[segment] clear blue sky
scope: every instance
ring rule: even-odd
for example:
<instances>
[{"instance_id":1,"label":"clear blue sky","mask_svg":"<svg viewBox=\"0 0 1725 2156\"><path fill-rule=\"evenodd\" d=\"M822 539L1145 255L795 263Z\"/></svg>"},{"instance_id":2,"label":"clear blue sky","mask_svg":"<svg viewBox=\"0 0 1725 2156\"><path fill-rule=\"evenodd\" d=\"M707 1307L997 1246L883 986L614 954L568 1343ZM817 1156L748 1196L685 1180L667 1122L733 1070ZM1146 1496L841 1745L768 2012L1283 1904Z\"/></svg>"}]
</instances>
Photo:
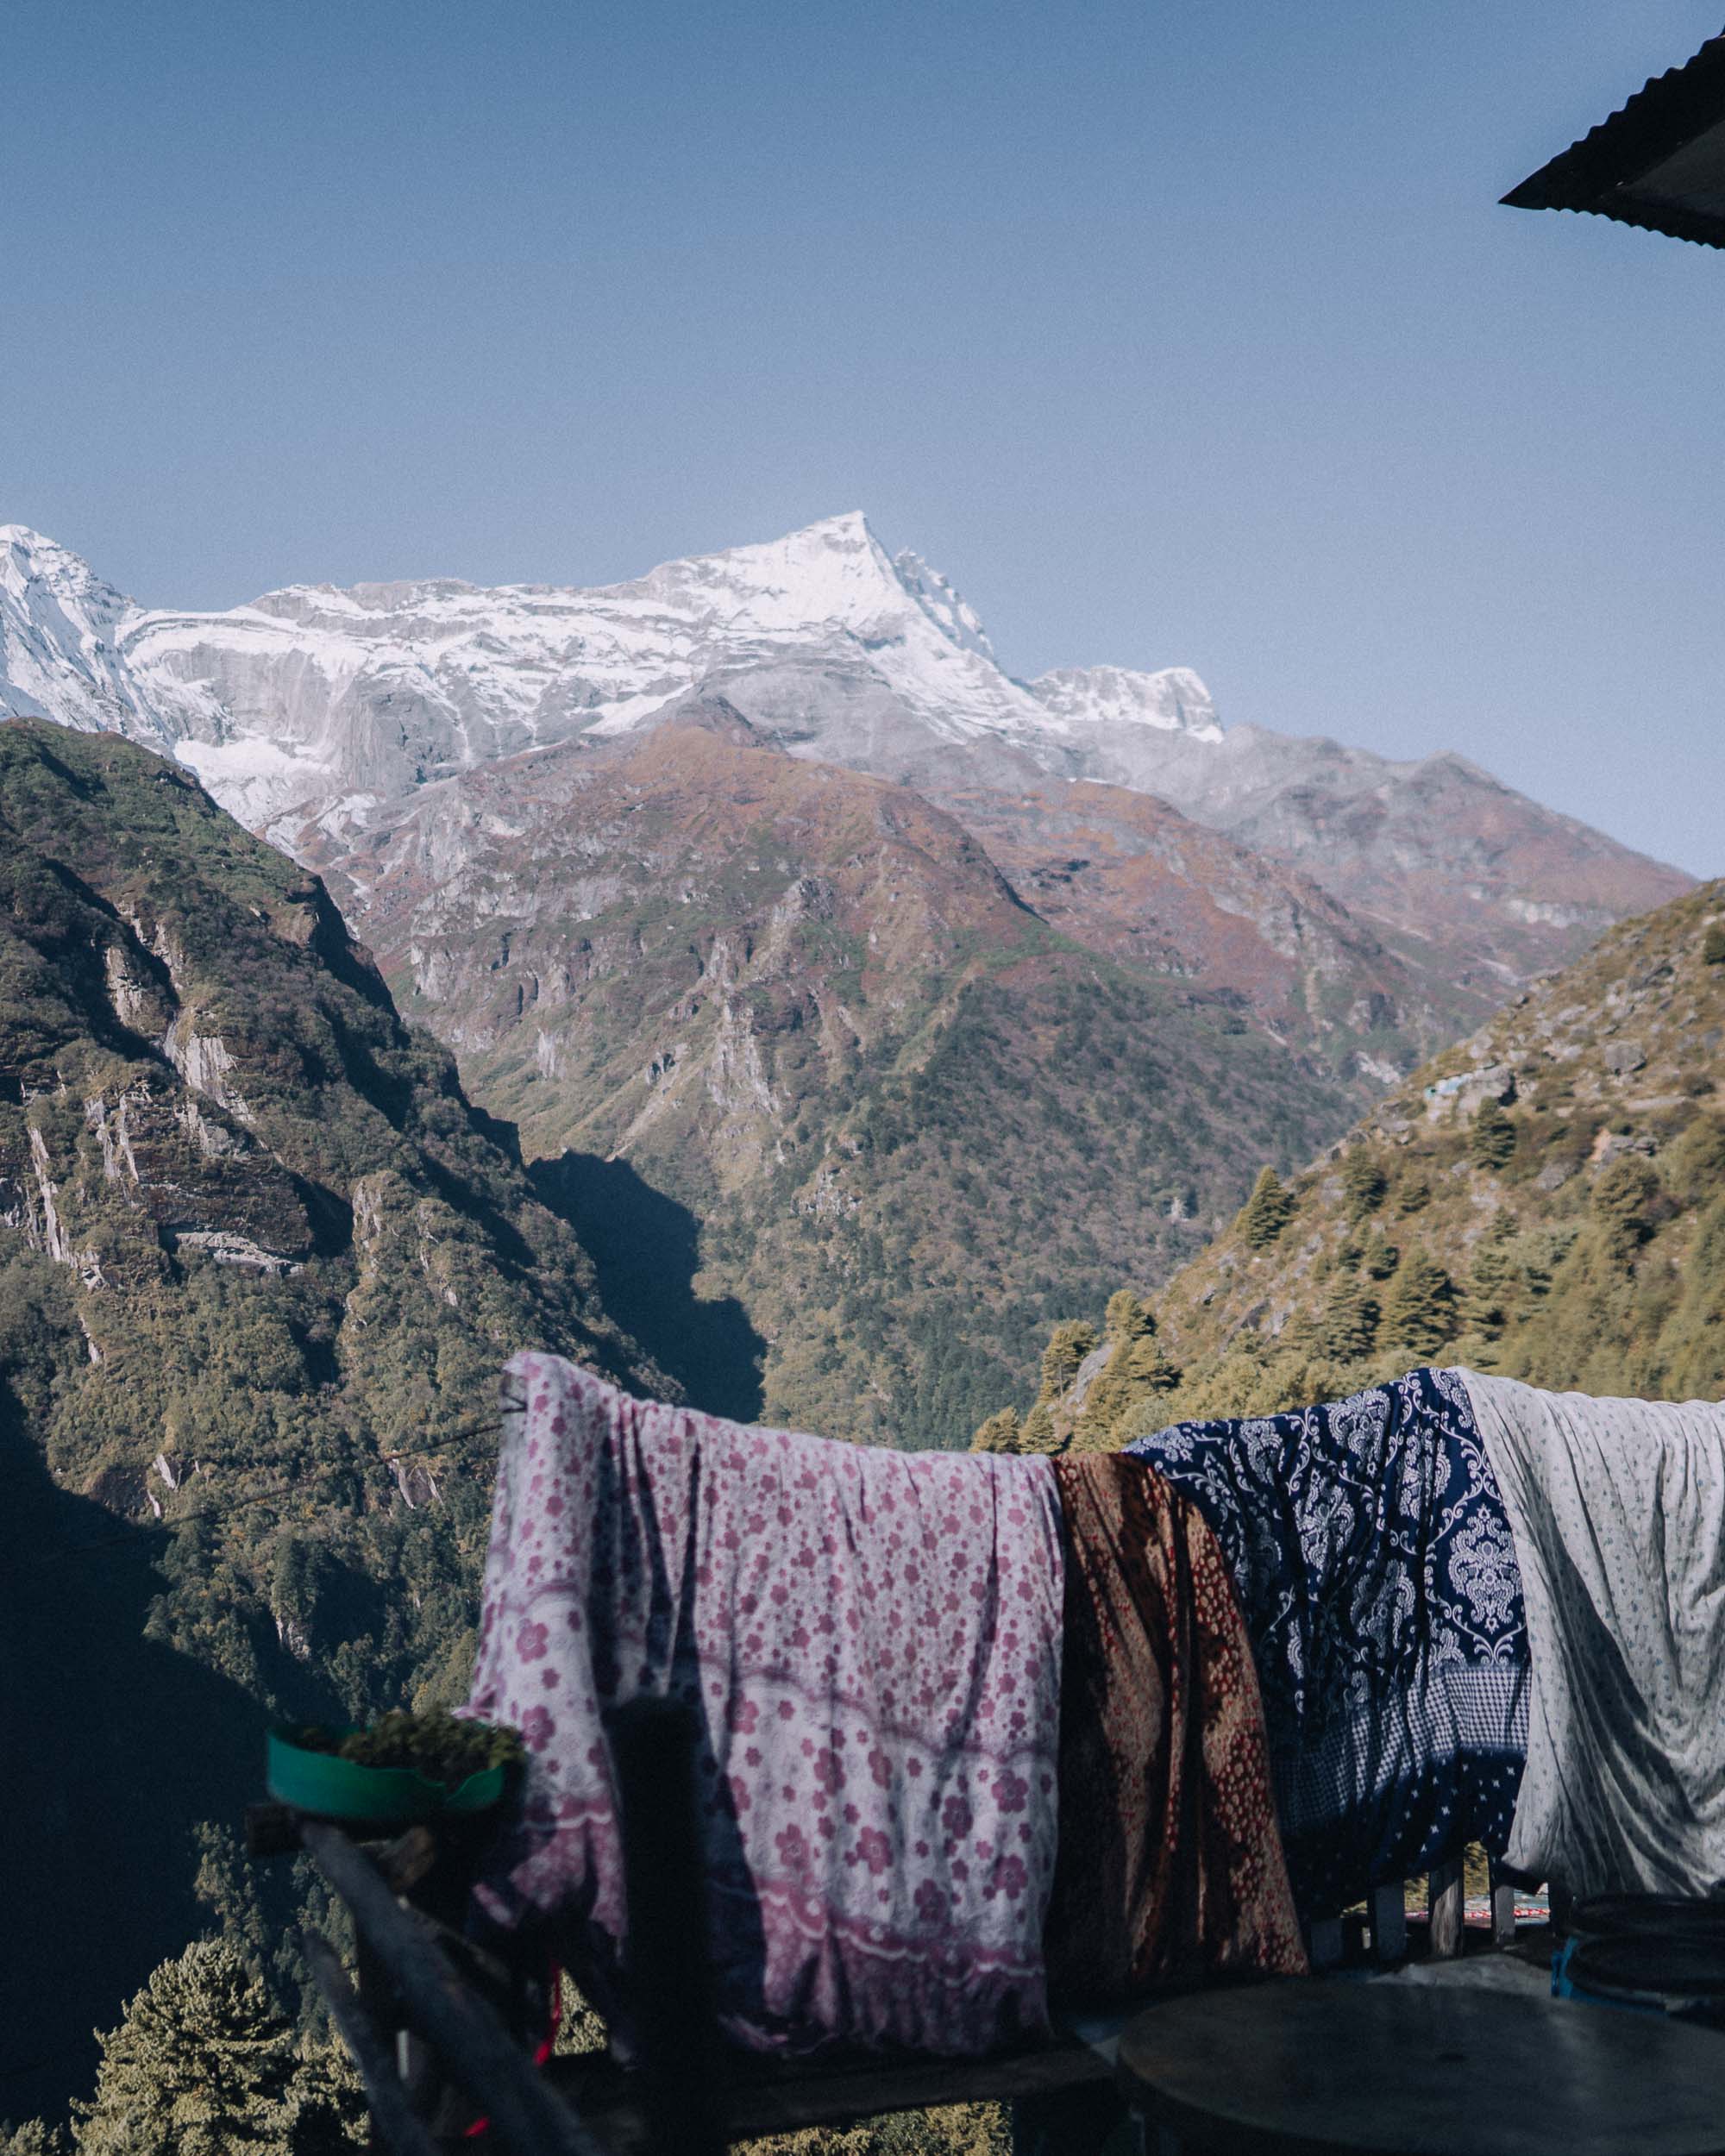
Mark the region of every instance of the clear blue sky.
<instances>
[{"instance_id":1,"label":"clear blue sky","mask_svg":"<svg viewBox=\"0 0 1725 2156\"><path fill-rule=\"evenodd\" d=\"M1719 27L1720 0L12 0L0 89L0 279L9 407L0 436L0 512L60 536L147 602L224 605L282 581L449 573L480 580L601 581L854 507L946 570L978 606L1013 672L1082 661L1196 665L1233 718L1333 734L1400 755L1458 748L1537 795L1701 873L1725 871L1725 607L1721 607L1725 256L1592 220L1499 210L1496 197Z\"/></svg>"}]
</instances>

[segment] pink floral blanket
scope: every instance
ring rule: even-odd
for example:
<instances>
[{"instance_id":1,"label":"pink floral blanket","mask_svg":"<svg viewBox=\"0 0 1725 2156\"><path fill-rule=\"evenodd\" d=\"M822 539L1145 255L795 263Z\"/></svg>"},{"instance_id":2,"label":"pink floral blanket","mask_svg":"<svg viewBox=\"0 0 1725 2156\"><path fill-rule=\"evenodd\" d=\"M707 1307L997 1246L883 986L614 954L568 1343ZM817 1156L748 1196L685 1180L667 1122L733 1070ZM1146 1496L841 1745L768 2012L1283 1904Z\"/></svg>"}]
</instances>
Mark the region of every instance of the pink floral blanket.
<instances>
[{"instance_id":1,"label":"pink floral blanket","mask_svg":"<svg viewBox=\"0 0 1725 2156\"><path fill-rule=\"evenodd\" d=\"M971 2055L1047 2028L1042 1940L1055 1858L1063 1572L1059 1495L1046 1462L990 1455L902 1454L746 1426L623 1395L560 1358L529 1353L508 1366L505 1420L471 1712L520 1727L531 1752L524 1815L480 1891L492 1915L512 1923L536 1912L557 1921L572 1966L603 2011L614 2007L625 1915L616 1799L603 1712L643 1692L682 1695L699 1708L701 1813L716 1973L728 2033L755 2048L806 2047L832 2038Z\"/></svg>"}]
</instances>

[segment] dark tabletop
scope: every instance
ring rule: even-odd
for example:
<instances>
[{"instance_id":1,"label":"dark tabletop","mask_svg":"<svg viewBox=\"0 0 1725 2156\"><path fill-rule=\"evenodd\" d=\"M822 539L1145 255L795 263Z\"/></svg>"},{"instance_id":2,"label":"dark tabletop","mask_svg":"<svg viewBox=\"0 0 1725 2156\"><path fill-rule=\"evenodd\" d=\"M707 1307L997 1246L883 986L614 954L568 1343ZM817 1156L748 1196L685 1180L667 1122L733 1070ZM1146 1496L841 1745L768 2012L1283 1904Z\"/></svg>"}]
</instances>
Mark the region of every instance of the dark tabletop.
<instances>
[{"instance_id":1,"label":"dark tabletop","mask_svg":"<svg viewBox=\"0 0 1725 2156\"><path fill-rule=\"evenodd\" d=\"M1120 2039L1119 2078L1129 2097L1195 2151L1260 2151L1263 2156L1312 2156L1318 2151L1375 2152L1375 2156L1725 2156L1725 2036L1653 2016L1580 2004L1431 1985L1288 1980L1233 1990L1194 1994L1153 2008L1129 2023Z\"/></svg>"}]
</instances>

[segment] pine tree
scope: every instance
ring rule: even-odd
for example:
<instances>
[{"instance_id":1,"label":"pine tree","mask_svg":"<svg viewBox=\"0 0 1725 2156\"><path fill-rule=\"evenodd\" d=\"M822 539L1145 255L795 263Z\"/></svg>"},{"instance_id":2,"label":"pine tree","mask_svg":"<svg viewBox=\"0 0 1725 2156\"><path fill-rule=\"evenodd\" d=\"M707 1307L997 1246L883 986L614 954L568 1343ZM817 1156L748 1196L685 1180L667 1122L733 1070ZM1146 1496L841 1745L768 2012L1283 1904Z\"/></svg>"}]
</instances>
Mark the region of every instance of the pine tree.
<instances>
[{"instance_id":1,"label":"pine tree","mask_svg":"<svg viewBox=\"0 0 1725 2156\"><path fill-rule=\"evenodd\" d=\"M1020 1451L1021 1425L1016 1408L1007 1407L986 1418L975 1432L969 1448L970 1451L1014 1454Z\"/></svg>"},{"instance_id":2,"label":"pine tree","mask_svg":"<svg viewBox=\"0 0 1725 2156\"><path fill-rule=\"evenodd\" d=\"M1121 1288L1110 1296L1105 1313L1105 1338L1118 1345L1127 1344L1155 1331L1154 1314L1150 1305L1128 1288Z\"/></svg>"},{"instance_id":3,"label":"pine tree","mask_svg":"<svg viewBox=\"0 0 1725 2156\"><path fill-rule=\"evenodd\" d=\"M1267 1165L1259 1173L1248 1200L1238 1219L1238 1225L1245 1242L1254 1249L1265 1248L1279 1237L1293 1213L1293 1200L1271 1167Z\"/></svg>"},{"instance_id":4,"label":"pine tree","mask_svg":"<svg viewBox=\"0 0 1725 2156\"><path fill-rule=\"evenodd\" d=\"M1361 1269L1367 1277L1379 1281L1388 1280L1395 1272L1400 1261L1400 1253L1397 1246L1391 1244L1381 1232L1376 1230L1367 1238L1360 1259Z\"/></svg>"},{"instance_id":5,"label":"pine tree","mask_svg":"<svg viewBox=\"0 0 1725 2156\"><path fill-rule=\"evenodd\" d=\"M1504 1168L1514 1156L1516 1142L1515 1125L1497 1101L1489 1098L1483 1101L1475 1114L1469 1135L1469 1154L1475 1166L1494 1172Z\"/></svg>"},{"instance_id":6,"label":"pine tree","mask_svg":"<svg viewBox=\"0 0 1725 2156\"><path fill-rule=\"evenodd\" d=\"M16 2127L0 2121L0 2156L71 2156L71 2144L61 2128L49 2126L41 2120L32 2120Z\"/></svg>"},{"instance_id":7,"label":"pine tree","mask_svg":"<svg viewBox=\"0 0 1725 2156\"><path fill-rule=\"evenodd\" d=\"M1074 1432L1075 1449L1085 1451L1114 1449L1121 1443L1127 1420L1145 1399L1175 1389L1181 1372L1162 1351L1157 1341L1155 1319L1151 1306L1128 1289L1112 1295L1107 1307L1105 1336L1112 1349L1107 1361L1089 1385Z\"/></svg>"},{"instance_id":8,"label":"pine tree","mask_svg":"<svg viewBox=\"0 0 1725 2156\"><path fill-rule=\"evenodd\" d=\"M1385 1344L1424 1357L1434 1353L1454 1335L1456 1292L1449 1275L1427 1253L1417 1249L1408 1252L1389 1285L1383 1312L1382 1335Z\"/></svg>"},{"instance_id":9,"label":"pine tree","mask_svg":"<svg viewBox=\"0 0 1725 2156\"><path fill-rule=\"evenodd\" d=\"M307 2061L299 2054L292 2026L271 2001L262 1982L232 1946L220 1940L195 1943L179 1959L162 1964L129 2004L119 2027L103 2034L94 2100L75 2105L78 2156L333 2156L354 2146L348 2080L330 2059Z\"/></svg>"},{"instance_id":10,"label":"pine tree","mask_svg":"<svg viewBox=\"0 0 1725 2156\"><path fill-rule=\"evenodd\" d=\"M1126 1372L1135 1397L1167 1394L1177 1389L1183 1375L1179 1366L1173 1363L1153 1336L1147 1336L1133 1342L1126 1353Z\"/></svg>"},{"instance_id":11,"label":"pine tree","mask_svg":"<svg viewBox=\"0 0 1725 2156\"><path fill-rule=\"evenodd\" d=\"M1628 1267L1654 1231L1653 1213L1661 1192L1658 1175L1647 1160L1630 1156L1610 1165L1600 1177L1592 1194L1592 1209L1599 1223L1605 1251L1614 1264Z\"/></svg>"},{"instance_id":12,"label":"pine tree","mask_svg":"<svg viewBox=\"0 0 1725 2156\"><path fill-rule=\"evenodd\" d=\"M1051 1413L1047 1402L1038 1401L1026 1420L1021 1431L1019 1450L1026 1455L1050 1455L1063 1451L1065 1448L1057 1433Z\"/></svg>"},{"instance_id":13,"label":"pine tree","mask_svg":"<svg viewBox=\"0 0 1725 2156\"><path fill-rule=\"evenodd\" d=\"M1388 1191L1388 1178L1378 1157L1362 1144L1351 1146L1343 1162L1341 1181L1348 1218L1356 1223L1363 1220L1380 1206Z\"/></svg>"},{"instance_id":14,"label":"pine tree","mask_svg":"<svg viewBox=\"0 0 1725 2156\"><path fill-rule=\"evenodd\" d=\"M1379 1304L1358 1281L1342 1280L1331 1294L1318 1330L1317 1344L1330 1361L1345 1365L1369 1357L1377 1340L1380 1315Z\"/></svg>"},{"instance_id":15,"label":"pine tree","mask_svg":"<svg viewBox=\"0 0 1725 2156\"><path fill-rule=\"evenodd\" d=\"M1098 1344L1095 1326L1087 1320L1065 1320L1055 1326L1042 1358L1039 1402L1051 1402L1069 1389L1083 1360Z\"/></svg>"},{"instance_id":16,"label":"pine tree","mask_svg":"<svg viewBox=\"0 0 1725 2156\"><path fill-rule=\"evenodd\" d=\"M1476 1252L1462 1305L1462 1316L1465 1331L1490 1341L1500 1338L1515 1314L1521 1298L1522 1269L1509 1250L1515 1230L1513 1217L1502 1214L1484 1236Z\"/></svg>"}]
</instances>

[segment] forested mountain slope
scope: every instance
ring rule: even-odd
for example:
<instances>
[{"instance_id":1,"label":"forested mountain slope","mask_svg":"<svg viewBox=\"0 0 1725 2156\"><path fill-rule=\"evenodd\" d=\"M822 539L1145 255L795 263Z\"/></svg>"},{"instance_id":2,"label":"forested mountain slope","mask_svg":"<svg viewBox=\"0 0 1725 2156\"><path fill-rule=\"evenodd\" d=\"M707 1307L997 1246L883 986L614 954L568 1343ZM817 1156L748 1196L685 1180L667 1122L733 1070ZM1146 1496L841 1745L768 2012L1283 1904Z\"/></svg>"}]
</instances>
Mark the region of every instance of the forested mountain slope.
<instances>
[{"instance_id":1,"label":"forested mountain slope","mask_svg":"<svg viewBox=\"0 0 1725 2156\"><path fill-rule=\"evenodd\" d=\"M17 1934L50 1942L28 1996L9 2003L3 2065L25 2061L84 2046L91 2028L195 1928L193 1821L229 1814L255 1791L265 1710L350 1716L464 1687L494 1444L491 1405L501 1361L520 1345L552 1345L647 1388L663 1382L599 1307L590 1262L568 1226L535 1198L507 1132L468 1105L448 1053L403 1020L319 882L243 830L183 770L122 739L28 721L0 725L0 1454L7 1484L0 1561L9 1608L1 1896ZM28 2108L28 2093L3 2086L0 2115Z\"/></svg>"},{"instance_id":2,"label":"forested mountain slope","mask_svg":"<svg viewBox=\"0 0 1725 2156\"><path fill-rule=\"evenodd\" d=\"M1267 1411L1338 1394L1420 1362L1458 1362L1556 1388L1675 1398L1725 1394L1725 882L1716 882L1610 931L1591 952L1417 1073L1317 1163L1285 1184L1267 1174L1233 1225L1149 1303L1137 1292L1116 1293L1102 1325L1077 1315L1051 1341L1032 1444L1106 1445L1180 1417ZM1037 1404L1021 1397L985 1441L1019 1446Z\"/></svg>"},{"instance_id":3,"label":"forested mountain slope","mask_svg":"<svg viewBox=\"0 0 1725 2156\"><path fill-rule=\"evenodd\" d=\"M1289 978L1333 971L1336 1000L1364 1005L1352 1039L1371 1037L1371 998L1395 964L1328 919L1317 893L1288 959L1248 920L1236 920L1236 971L1171 968L1166 948L1111 950L1070 896L1056 925L1024 902L964 825L913 791L775 749L719 699L605 745L558 744L430 788L338 874L402 1002L456 1047L469 1089L518 1126L543 1188L636 1269L635 1290L618 1309L675 1362L692 1287L726 1304L765 1355L762 1387L735 1332L720 1369L679 1364L696 1396L740 1413L869 1440L962 1445L979 1413L1019 1376L1036 1328L1132 1268L1168 1271L1214 1220L1228 1216L1264 1154L1292 1163L1345 1124L1358 1092L1321 1054L1273 1037L1264 1004L1291 1031ZM663 1250L659 1278L640 1277L649 1249ZM1147 857L1143 881L1174 877Z\"/></svg>"},{"instance_id":4,"label":"forested mountain slope","mask_svg":"<svg viewBox=\"0 0 1725 2156\"><path fill-rule=\"evenodd\" d=\"M0 527L0 705L168 749L247 823L329 876L354 931L382 956L395 990L457 1056L472 1098L521 1125L543 1197L581 1208L614 1301L708 1404L901 1442L953 1442L991 1397L1021 1381L1027 1341L1126 1270L1154 1283L1236 1207L1255 1159L1291 1166L1426 1055L1623 915L1683 890L1689 880L1440 755L1414 763L1223 723L1189 668L1065 667L1026 683L1003 671L974 611L927 563L887 551L856 513L599 588L474 586L454 579L285 588L220 614L139 607L39 534Z\"/></svg>"}]
</instances>

